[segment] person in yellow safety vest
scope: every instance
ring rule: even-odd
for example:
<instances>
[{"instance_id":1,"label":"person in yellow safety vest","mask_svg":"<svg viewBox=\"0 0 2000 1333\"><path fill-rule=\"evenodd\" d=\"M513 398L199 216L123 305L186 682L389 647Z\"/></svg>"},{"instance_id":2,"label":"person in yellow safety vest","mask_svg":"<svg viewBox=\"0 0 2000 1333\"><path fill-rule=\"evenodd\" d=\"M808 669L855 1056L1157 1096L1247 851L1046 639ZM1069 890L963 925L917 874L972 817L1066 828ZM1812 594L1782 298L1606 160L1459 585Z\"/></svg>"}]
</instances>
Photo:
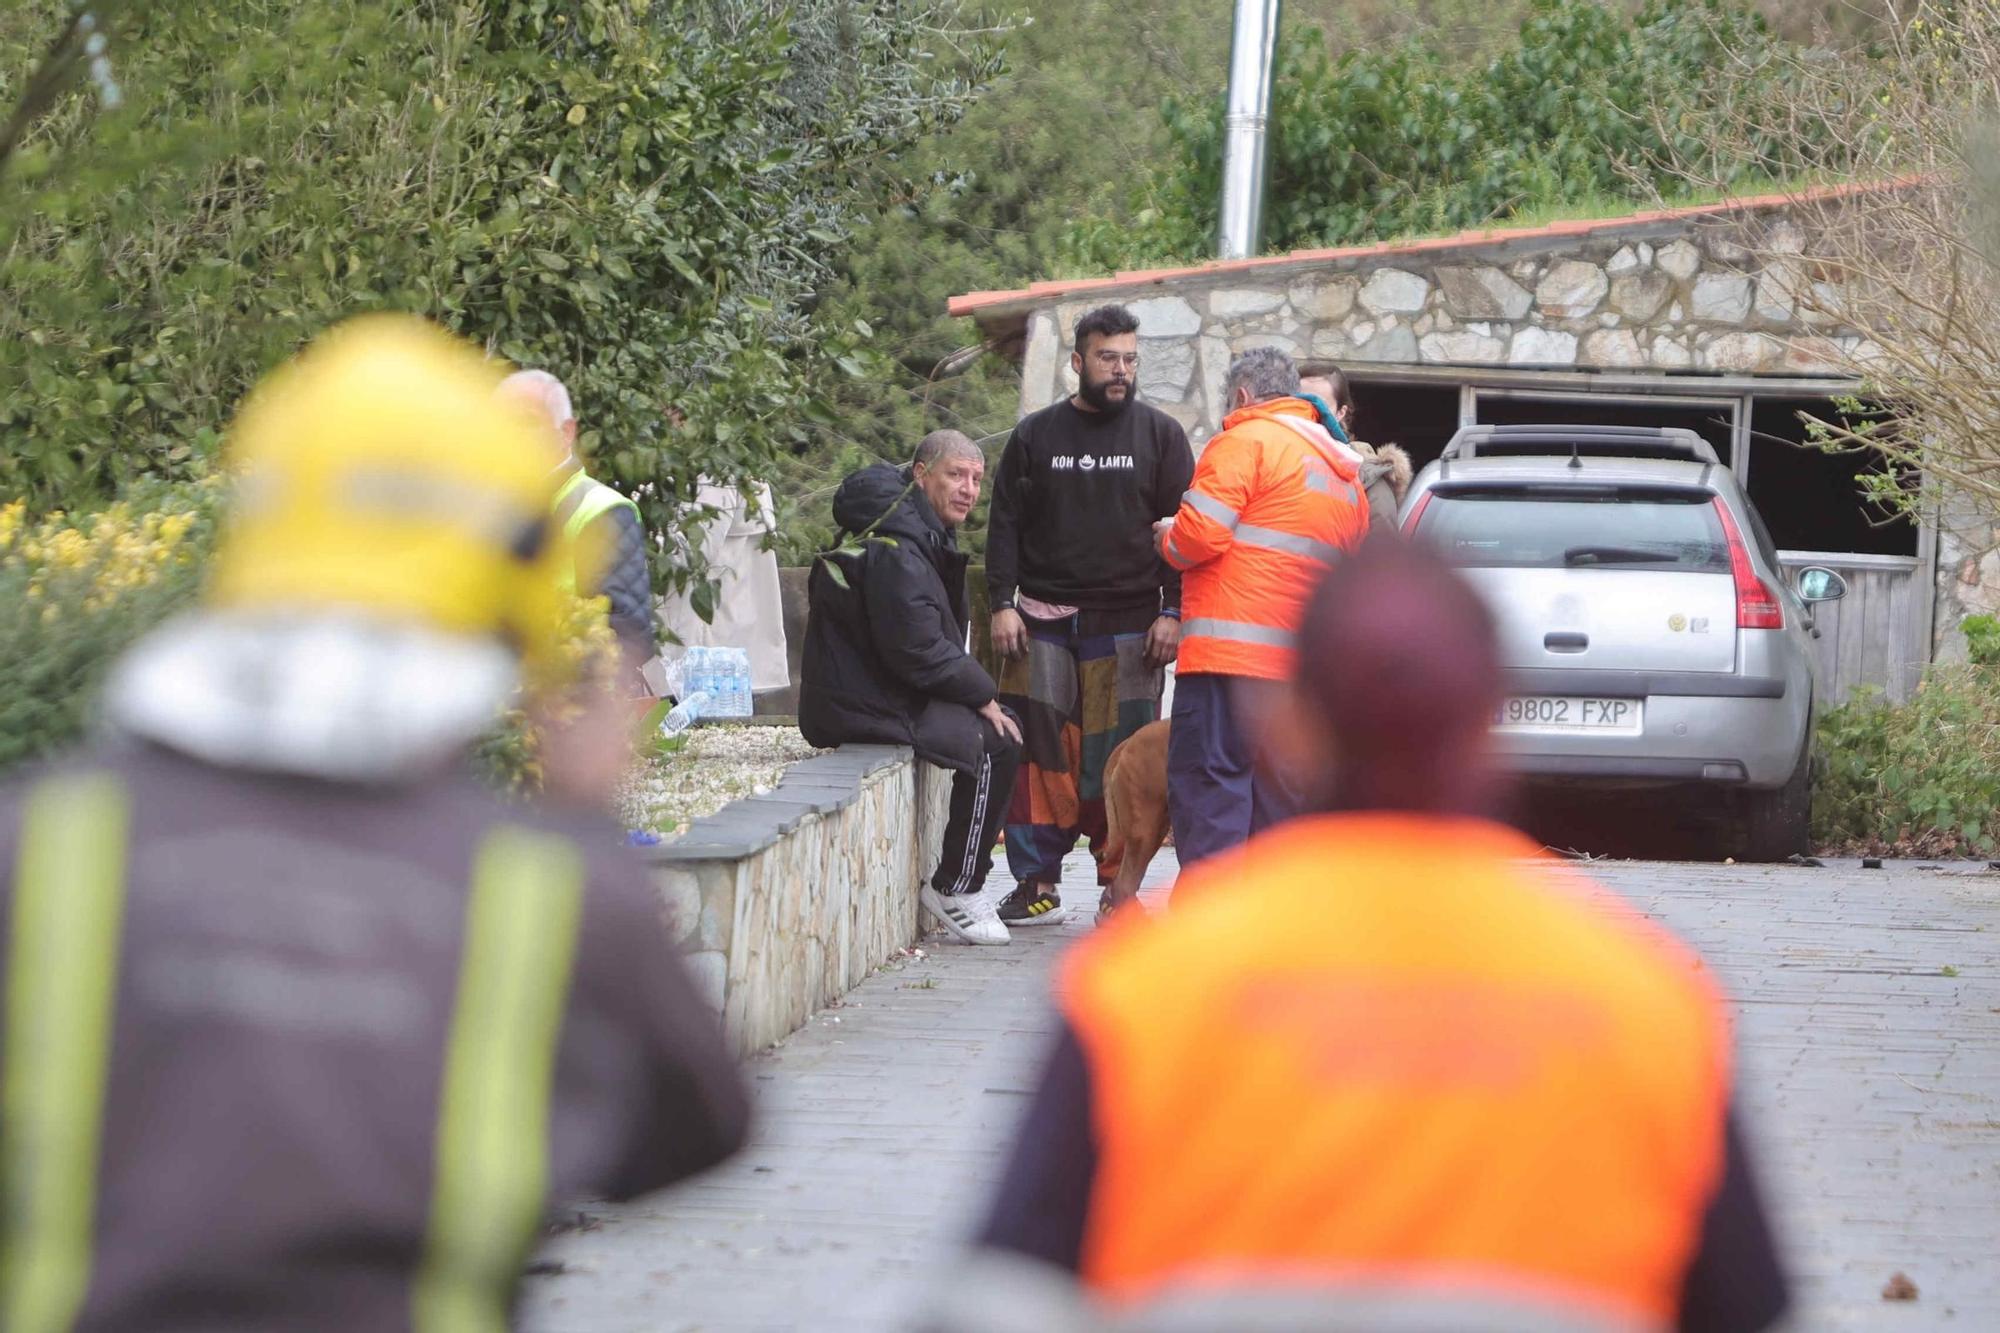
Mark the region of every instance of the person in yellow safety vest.
<instances>
[{"instance_id":1,"label":"person in yellow safety vest","mask_svg":"<svg viewBox=\"0 0 2000 1333\"><path fill-rule=\"evenodd\" d=\"M1060 1030L973 1257L957 1268L934 1329L1096 1328L1095 1320L1018 1322L1027 1299L1052 1300L1069 1274L1119 1333L1362 1329L1752 1332L1781 1315L1788 1291L1734 1107L1728 1004L1700 960L1662 928L1491 817L1505 790L1488 729L1502 686L1492 619L1470 586L1436 554L1378 537L1327 577L1301 617L1298 663L1268 719L1267 762L1286 767L1311 811L1187 872L1165 918L1116 923L1070 953L1059 984Z\"/></svg>"},{"instance_id":2,"label":"person in yellow safety vest","mask_svg":"<svg viewBox=\"0 0 2000 1333\"><path fill-rule=\"evenodd\" d=\"M557 475L553 509L562 538L574 555L573 586L585 596L607 598L609 620L634 671L655 653L655 618L645 533L637 503L587 474L574 452L578 426L568 388L548 371L530 369L515 372L500 382L501 397L533 415L544 428L543 437Z\"/></svg>"},{"instance_id":3,"label":"person in yellow safety vest","mask_svg":"<svg viewBox=\"0 0 2000 1333\"><path fill-rule=\"evenodd\" d=\"M1254 348L1236 359L1226 376L1224 430L1205 445L1177 514L1156 525L1163 560L1182 572L1182 628L1168 748L1168 798L1175 845L1183 868L1229 848L1297 810L1297 799L1276 776L1257 770L1247 738L1253 715L1292 670L1296 630L1306 599L1328 567L1358 546L1368 531L1368 505L1358 479L1362 458L1321 426L1315 408L1300 396L1296 364L1277 348Z\"/></svg>"},{"instance_id":4,"label":"person in yellow safety vest","mask_svg":"<svg viewBox=\"0 0 2000 1333\"><path fill-rule=\"evenodd\" d=\"M626 1197L665 1186L733 1153L746 1134L747 1094L712 1014L665 939L653 890L608 820L504 804L463 776L463 756L513 692L522 660L556 656L560 601L545 445L492 395L499 375L472 346L412 317L374 316L338 327L254 391L228 434L241 492L200 608L143 639L110 673L99 745L0 787L0 1327L12 1333L122 1333L141 1330L504 1330L548 1201Z\"/></svg>"}]
</instances>

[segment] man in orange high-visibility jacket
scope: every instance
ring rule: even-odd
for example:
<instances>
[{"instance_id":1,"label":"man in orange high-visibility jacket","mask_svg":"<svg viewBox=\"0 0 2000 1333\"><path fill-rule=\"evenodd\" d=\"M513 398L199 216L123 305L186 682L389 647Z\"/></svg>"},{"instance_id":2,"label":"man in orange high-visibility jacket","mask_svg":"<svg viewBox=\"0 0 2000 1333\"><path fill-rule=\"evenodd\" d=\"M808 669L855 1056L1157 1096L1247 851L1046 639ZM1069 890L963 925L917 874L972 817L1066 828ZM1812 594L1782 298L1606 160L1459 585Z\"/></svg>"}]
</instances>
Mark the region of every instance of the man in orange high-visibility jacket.
<instances>
[{"instance_id":1,"label":"man in orange high-visibility jacket","mask_svg":"<svg viewBox=\"0 0 2000 1333\"><path fill-rule=\"evenodd\" d=\"M1259 771L1246 738L1248 719L1292 669L1294 637L1307 596L1329 566L1360 543L1368 531L1368 505L1358 482L1360 456L1327 433L1311 404L1298 397L1299 376L1292 360L1274 348L1250 350L1232 364L1224 384L1230 412L1198 460L1193 482L1174 518L1159 525L1162 558L1183 572L1182 629L1169 742L1169 806L1177 853L1183 869L1294 813L1298 802L1271 775Z\"/></svg>"},{"instance_id":2,"label":"man in orange high-visibility jacket","mask_svg":"<svg viewBox=\"0 0 2000 1333\"><path fill-rule=\"evenodd\" d=\"M1432 554L1374 542L1330 576L1303 618L1299 669L1273 714L1272 758L1293 770L1315 810L1187 874L1165 919L1114 924L1072 953L1060 989L1063 1023L976 1254L955 1276L955 1306L984 1309L1067 1269L1121 1327L1191 1330L1399 1328L1505 1330L1759 1330L1784 1309L1785 1285L1733 1114L1726 1005L1697 958L1666 932L1483 814L1500 794L1487 734L1499 680L1491 621L1467 585Z\"/></svg>"}]
</instances>

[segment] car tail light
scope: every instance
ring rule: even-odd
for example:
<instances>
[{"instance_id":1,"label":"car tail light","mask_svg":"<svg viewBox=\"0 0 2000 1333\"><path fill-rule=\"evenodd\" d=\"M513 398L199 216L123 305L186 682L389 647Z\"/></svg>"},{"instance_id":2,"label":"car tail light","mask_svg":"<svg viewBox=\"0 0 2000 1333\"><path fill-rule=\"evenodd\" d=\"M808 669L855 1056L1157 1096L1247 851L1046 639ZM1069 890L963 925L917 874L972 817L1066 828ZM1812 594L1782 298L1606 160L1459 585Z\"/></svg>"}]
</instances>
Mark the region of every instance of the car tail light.
<instances>
[{"instance_id":1,"label":"car tail light","mask_svg":"<svg viewBox=\"0 0 2000 1333\"><path fill-rule=\"evenodd\" d=\"M1413 533L1420 518L1434 497L1436 491L1426 491L1419 498L1416 504L1402 522L1400 530L1406 536Z\"/></svg>"},{"instance_id":2,"label":"car tail light","mask_svg":"<svg viewBox=\"0 0 2000 1333\"><path fill-rule=\"evenodd\" d=\"M1725 534L1735 589L1738 629L1784 629L1784 608L1769 586L1757 576L1738 525L1721 497L1717 495L1712 501Z\"/></svg>"}]
</instances>

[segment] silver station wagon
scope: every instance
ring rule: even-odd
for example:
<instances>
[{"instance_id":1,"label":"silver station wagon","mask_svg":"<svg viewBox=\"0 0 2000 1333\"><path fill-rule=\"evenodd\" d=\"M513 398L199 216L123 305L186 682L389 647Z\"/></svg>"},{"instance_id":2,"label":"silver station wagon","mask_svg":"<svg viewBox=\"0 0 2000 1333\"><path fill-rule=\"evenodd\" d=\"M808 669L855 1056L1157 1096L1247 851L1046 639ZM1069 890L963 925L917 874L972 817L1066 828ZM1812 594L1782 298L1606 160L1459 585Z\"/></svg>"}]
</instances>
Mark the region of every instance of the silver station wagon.
<instances>
[{"instance_id":1,"label":"silver station wagon","mask_svg":"<svg viewBox=\"0 0 2000 1333\"><path fill-rule=\"evenodd\" d=\"M1789 587L1762 519L1708 443L1687 429L1550 425L1464 427L1413 483L1401 512L1404 535L1434 547L1463 569L1497 616L1507 693L1493 720L1498 745L1518 773L1539 782L1724 791L1729 855L1775 861L1806 850L1810 809L1812 722L1817 695L1812 606L1844 596L1846 585L1834 570L1807 567Z\"/></svg>"}]
</instances>

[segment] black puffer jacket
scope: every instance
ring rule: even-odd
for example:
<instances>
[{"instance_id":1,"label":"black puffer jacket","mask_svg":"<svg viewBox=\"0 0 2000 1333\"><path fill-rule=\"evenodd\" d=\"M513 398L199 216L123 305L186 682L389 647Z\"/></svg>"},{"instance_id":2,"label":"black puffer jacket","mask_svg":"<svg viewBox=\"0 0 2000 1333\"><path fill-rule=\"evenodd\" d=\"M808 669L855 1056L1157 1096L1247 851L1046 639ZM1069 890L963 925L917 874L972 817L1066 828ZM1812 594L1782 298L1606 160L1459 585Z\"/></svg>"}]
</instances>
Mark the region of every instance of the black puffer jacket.
<instances>
[{"instance_id":1,"label":"black puffer jacket","mask_svg":"<svg viewBox=\"0 0 2000 1333\"><path fill-rule=\"evenodd\" d=\"M644 530L637 514L621 506L594 519L579 536L579 569L595 572L579 579L580 592L586 596L604 596L608 601L608 621L622 644L636 661L644 661L656 652L653 601Z\"/></svg>"},{"instance_id":2,"label":"black puffer jacket","mask_svg":"<svg viewBox=\"0 0 2000 1333\"><path fill-rule=\"evenodd\" d=\"M809 615L802 665L799 726L808 741L821 747L853 742L912 745L931 761L967 771L977 765L982 743L978 720L965 712L930 708L940 702L978 709L996 697L994 681L964 647L967 626L966 571L968 560L907 470L883 462L846 477L836 494L832 513L845 536L868 534L858 554L821 557L808 579Z\"/></svg>"}]
</instances>

